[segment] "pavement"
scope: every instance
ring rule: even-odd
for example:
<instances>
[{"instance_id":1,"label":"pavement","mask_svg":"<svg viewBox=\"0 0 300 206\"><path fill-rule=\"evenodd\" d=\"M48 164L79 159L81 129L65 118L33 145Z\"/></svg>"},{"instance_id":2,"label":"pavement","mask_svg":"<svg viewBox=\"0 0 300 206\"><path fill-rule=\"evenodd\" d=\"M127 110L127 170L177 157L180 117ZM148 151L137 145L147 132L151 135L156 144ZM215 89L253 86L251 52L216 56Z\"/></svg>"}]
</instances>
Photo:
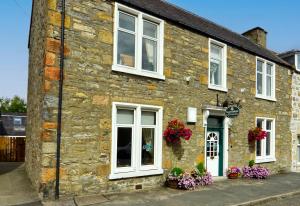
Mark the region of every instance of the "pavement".
<instances>
[{"instance_id":1,"label":"pavement","mask_svg":"<svg viewBox=\"0 0 300 206\"><path fill-rule=\"evenodd\" d=\"M26 175L24 164L16 163L0 163L0 206L14 205L27 206L38 206L42 205L51 206L86 206L90 205L97 206L184 206L246 206L250 205L269 206L282 206L286 205L291 206L300 206L300 173L291 173L275 175L265 180L250 180L246 179L230 180L225 179L216 181L212 186L200 187L193 191L188 191L176 190L168 188L161 188L152 190L118 194L86 196L67 199L61 199L60 201L46 202L40 203L37 193L32 187Z\"/></svg>"},{"instance_id":2,"label":"pavement","mask_svg":"<svg viewBox=\"0 0 300 206\"><path fill-rule=\"evenodd\" d=\"M37 193L33 188L29 180L26 175L24 163L7 162L0 162L0 206L15 205L26 205L30 206L41 205Z\"/></svg>"}]
</instances>

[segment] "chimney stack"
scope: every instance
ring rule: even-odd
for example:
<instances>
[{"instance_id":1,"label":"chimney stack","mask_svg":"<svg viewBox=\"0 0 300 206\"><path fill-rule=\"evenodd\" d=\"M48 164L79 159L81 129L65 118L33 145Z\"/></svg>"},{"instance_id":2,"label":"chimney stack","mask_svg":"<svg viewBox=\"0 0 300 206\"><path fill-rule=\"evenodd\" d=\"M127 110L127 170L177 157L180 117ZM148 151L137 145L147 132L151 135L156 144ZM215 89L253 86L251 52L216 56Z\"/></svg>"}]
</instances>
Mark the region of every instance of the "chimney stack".
<instances>
[{"instance_id":1,"label":"chimney stack","mask_svg":"<svg viewBox=\"0 0 300 206\"><path fill-rule=\"evenodd\" d=\"M267 38L266 40L267 36L267 32L262 28L260 27L256 27L254 28L249 30L243 33L242 35L246 37L255 43L259 45L264 48L266 48Z\"/></svg>"}]
</instances>

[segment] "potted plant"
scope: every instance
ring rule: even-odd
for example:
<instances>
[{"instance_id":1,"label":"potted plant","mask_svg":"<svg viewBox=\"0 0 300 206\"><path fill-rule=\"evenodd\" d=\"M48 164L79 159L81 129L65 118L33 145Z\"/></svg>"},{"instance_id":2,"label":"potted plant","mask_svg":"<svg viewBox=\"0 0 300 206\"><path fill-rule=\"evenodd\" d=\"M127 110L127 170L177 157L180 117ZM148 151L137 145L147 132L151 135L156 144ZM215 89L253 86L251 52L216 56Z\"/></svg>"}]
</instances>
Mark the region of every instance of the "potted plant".
<instances>
[{"instance_id":1,"label":"potted plant","mask_svg":"<svg viewBox=\"0 0 300 206\"><path fill-rule=\"evenodd\" d=\"M192 176L194 177L196 186L202 186L211 185L213 182L212 175L208 172L207 172L203 163L202 162L198 164L197 163L195 170L192 171Z\"/></svg>"},{"instance_id":2,"label":"potted plant","mask_svg":"<svg viewBox=\"0 0 300 206\"><path fill-rule=\"evenodd\" d=\"M237 167L231 167L227 170L226 174L227 172L227 177L230 179L237 179L240 175L241 177L241 170Z\"/></svg>"},{"instance_id":3,"label":"potted plant","mask_svg":"<svg viewBox=\"0 0 300 206\"><path fill-rule=\"evenodd\" d=\"M175 119L169 122L167 127L163 134L163 136L169 144L170 143L176 143L180 144L181 143L181 139L183 139L187 141L190 140L191 136L192 136L192 132L189 128L185 128L185 124L177 119Z\"/></svg>"},{"instance_id":4,"label":"potted plant","mask_svg":"<svg viewBox=\"0 0 300 206\"><path fill-rule=\"evenodd\" d=\"M184 173L184 170L180 168L176 167L172 169L168 176L166 181L166 185L171 188L175 188L174 189L178 188L178 184Z\"/></svg>"}]
</instances>

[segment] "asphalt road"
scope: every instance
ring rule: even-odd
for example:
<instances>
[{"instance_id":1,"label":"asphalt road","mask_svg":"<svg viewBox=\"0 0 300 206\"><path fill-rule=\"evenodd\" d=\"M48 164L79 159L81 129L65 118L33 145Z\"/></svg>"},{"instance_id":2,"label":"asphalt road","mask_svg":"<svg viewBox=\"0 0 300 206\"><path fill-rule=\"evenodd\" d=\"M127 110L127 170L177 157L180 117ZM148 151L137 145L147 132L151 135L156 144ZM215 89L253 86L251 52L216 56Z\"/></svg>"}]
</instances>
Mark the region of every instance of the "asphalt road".
<instances>
[{"instance_id":1,"label":"asphalt road","mask_svg":"<svg viewBox=\"0 0 300 206\"><path fill-rule=\"evenodd\" d=\"M262 206L300 206L300 195L298 195L296 196L284 198L282 200L276 201L272 202L274 201L265 204L259 205Z\"/></svg>"}]
</instances>

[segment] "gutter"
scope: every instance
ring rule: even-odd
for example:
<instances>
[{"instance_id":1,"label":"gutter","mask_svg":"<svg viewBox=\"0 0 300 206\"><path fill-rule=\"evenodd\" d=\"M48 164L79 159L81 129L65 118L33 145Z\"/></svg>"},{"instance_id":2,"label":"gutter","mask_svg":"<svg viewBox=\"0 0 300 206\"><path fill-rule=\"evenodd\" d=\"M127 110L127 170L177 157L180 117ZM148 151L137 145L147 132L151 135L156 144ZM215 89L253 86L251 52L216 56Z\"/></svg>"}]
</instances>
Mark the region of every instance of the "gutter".
<instances>
[{"instance_id":1,"label":"gutter","mask_svg":"<svg viewBox=\"0 0 300 206\"><path fill-rule=\"evenodd\" d=\"M55 193L55 199L59 199L60 187L59 189L60 181L60 159L61 151L60 153L61 141L61 133L62 113L62 106L63 90L64 70L64 40L65 26L64 28L65 22L65 0L61 0L61 27L60 56L60 72L59 87L58 104L57 125L57 141L56 162L56 172Z\"/></svg>"}]
</instances>

